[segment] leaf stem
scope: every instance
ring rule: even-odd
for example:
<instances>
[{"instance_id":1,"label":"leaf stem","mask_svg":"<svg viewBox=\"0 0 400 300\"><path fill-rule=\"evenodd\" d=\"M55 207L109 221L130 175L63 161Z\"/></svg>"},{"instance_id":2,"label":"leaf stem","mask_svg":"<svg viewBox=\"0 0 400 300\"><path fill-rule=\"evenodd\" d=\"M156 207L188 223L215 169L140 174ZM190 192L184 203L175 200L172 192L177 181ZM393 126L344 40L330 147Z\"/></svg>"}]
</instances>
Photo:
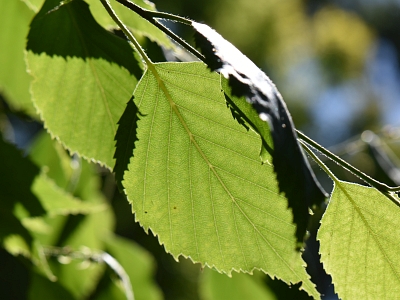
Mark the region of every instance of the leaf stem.
<instances>
[{"instance_id":1,"label":"leaf stem","mask_svg":"<svg viewBox=\"0 0 400 300\"><path fill-rule=\"evenodd\" d=\"M333 173L322 161L308 146L308 145L305 141L301 140L298 141L302 144L303 148L313 159L328 175L335 183L340 184L339 180ZM375 188L395 204L400 207L400 203L399 199L395 197L392 193L392 192L385 190L381 190L375 186L371 185L368 181L367 183L368 183ZM363 174L366 176L368 175Z\"/></svg>"},{"instance_id":2,"label":"leaf stem","mask_svg":"<svg viewBox=\"0 0 400 300\"><path fill-rule=\"evenodd\" d=\"M140 16L148 21L170 37L172 39L179 44L189 52L202 61L206 60L203 55L188 43L165 26L155 18L165 19L173 21L182 23L186 25L192 26L192 21L186 18L171 14L162 12L154 11L147 10L142 8L134 3L128 0L115 0L119 3L130 9L136 13Z\"/></svg>"},{"instance_id":3,"label":"leaf stem","mask_svg":"<svg viewBox=\"0 0 400 300\"><path fill-rule=\"evenodd\" d=\"M128 0L116 0L116 1L130 9L135 12L142 17L147 20L150 21L149 19L158 18L167 19L173 21L180 22L187 25L191 26L192 22L192 21L186 18L168 13L155 11L147 10Z\"/></svg>"},{"instance_id":4,"label":"leaf stem","mask_svg":"<svg viewBox=\"0 0 400 300\"><path fill-rule=\"evenodd\" d=\"M297 133L300 139L320 152L343 168L350 172L364 181L373 187L384 193L391 192L400 192L400 186L395 187L391 187L374 179L368 175L362 172L350 164L328 150L301 132L297 130ZM304 149L308 152L306 148ZM304 147L304 143L303 144Z\"/></svg>"},{"instance_id":5,"label":"leaf stem","mask_svg":"<svg viewBox=\"0 0 400 300\"><path fill-rule=\"evenodd\" d=\"M56 247L48 246L44 247L44 251L45 255L59 258L64 256L70 259L76 259L80 260L100 263L104 262L118 275L122 282L123 287L125 291L125 295L128 300L133 300L135 299L130 279L124 268L122 266L115 258L106 252L93 252L86 248L79 251L74 251L67 247Z\"/></svg>"},{"instance_id":6,"label":"leaf stem","mask_svg":"<svg viewBox=\"0 0 400 300\"><path fill-rule=\"evenodd\" d=\"M338 179L334 174L322 161L315 153L311 150L306 142L300 139L299 141L303 148L312 158L323 170L334 182L338 181Z\"/></svg>"},{"instance_id":7,"label":"leaf stem","mask_svg":"<svg viewBox=\"0 0 400 300\"><path fill-rule=\"evenodd\" d=\"M153 62L152 62L136 39L130 31L123 23L116 14L113 9L109 2L109 0L100 0L106 10L110 16L114 21L117 24L133 45L140 55L145 62L147 66L153 65Z\"/></svg>"}]
</instances>

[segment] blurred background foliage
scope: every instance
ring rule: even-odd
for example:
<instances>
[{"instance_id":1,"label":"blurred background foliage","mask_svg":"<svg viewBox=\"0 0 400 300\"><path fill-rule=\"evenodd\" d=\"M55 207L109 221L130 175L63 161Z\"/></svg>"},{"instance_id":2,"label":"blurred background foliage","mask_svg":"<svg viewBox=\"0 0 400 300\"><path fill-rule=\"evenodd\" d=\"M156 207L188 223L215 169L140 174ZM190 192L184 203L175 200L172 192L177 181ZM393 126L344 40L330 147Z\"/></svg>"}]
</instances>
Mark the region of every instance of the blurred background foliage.
<instances>
[{"instance_id":1,"label":"blurred background foliage","mask_svg":"<svg viewBox=\"0 0 400 300\"><path fill-rule=\"evenodd\" d=\"M8 11L0 21L0 99L0 130L4 139L16 145L21 151L4 142L0 143L1 163L0 201L1 205L0 238L3 248L0 252L0 299L50 298L60 294L66 299L124 299L116 275L103 265L84 259L74 265L60 263L60 259L49 258L48 265L41 257L40 247L48 244L59 247L81 245L83 239L88 247L109 252L119 259L131 279L137 299L231 299L235 295L239 297L243 291L239 283L248 282L243 288L250 287L253 299L307 299L307 295L276 280L271 280L258 273L254 276L234 274L232 281L226 281L226 277L192 264L190 260L182 258L177 264L152 235L146 235L134 219L126 199L116 188L112 174L106 170L70 155L45 134L31 104L28 90L30 78L26 76L22 50L30 21L34 14L22 0L0 0L0 11ZM210 25L236 46L267 73L281 92L298 128L317 141L370 175L390 185L400 185L400 77L399 73L400 33L400 2L395 0L202 0L154 0L158 10L181 15ZM329 279L318 262L318 246L313 237L319 225L317 221L310 225L310 238L305 256L310 274L325 299L336 299ZM163 49L146 38L142 38L143 44L155 61L174 57L169 49ZM66 207L45 207L47 198L56 193L64 197ZM192 31L176 23L165 23L186 39L192 41ZM358 179L333 164L329 164L339 178L358 182ZM34 209L11 199L13 195L17 198L26 197L40 203ZM331 190L331 181L316 168L317 174L327 190ZM12 235L5 229L15 223L19 225L17 234ZM35 186L31 193L21 194L21 186ZM84 282L76 282L78 269L86 274ZM77 199L92 205L71 205ZM24 1L31 5L40 5L41 1ZM223 294L217 286L224 286L228 294ZM322 207L316 214L316 221L323 211ZM60 278L55 283L47 279ZM11 156L12 164L6 163ZM187 56L177 55L184 60ZM6 219L8 213L12 218Z\"/></svg>"}]
</instances>

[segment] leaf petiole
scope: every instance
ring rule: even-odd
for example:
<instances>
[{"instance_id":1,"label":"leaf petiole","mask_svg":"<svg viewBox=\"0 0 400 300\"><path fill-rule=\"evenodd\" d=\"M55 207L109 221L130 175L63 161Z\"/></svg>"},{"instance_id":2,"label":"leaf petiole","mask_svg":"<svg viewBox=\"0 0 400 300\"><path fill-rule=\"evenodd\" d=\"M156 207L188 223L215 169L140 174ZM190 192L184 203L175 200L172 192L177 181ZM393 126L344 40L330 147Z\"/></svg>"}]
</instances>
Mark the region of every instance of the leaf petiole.
<instances>
[{"instance_id":1,"label":"leaf petiole","mask_svg":"<svg viewBox=\"0 0 400 300\"><path fill-rule=\"evenodd\" d=\"M171 21L178 22L182 23L186 25L192 26L192 21L186 18L171 14L162 12L154 11L147 10L142 8L134 3L128 0L115 0L119 3L123 5L136 13L140 16L148 21L159 29L184 48L190 53L202 61L204 61L204 56L188 43L165 26L157 20L157 18L162 19L166 19Z\"/></svg>"},{"instance_id":2,"label":"leaf petiole","mask_svg":"<svg viewBox=\"0 0 400 300\"><path fill-rule=\"evenodd\" d=\"M317 150L336 163L353 174L361 179L367 183L371 186L374 187L382 192L400 192L400 186L395 187L391 187L374 179L368 175L362 172L350 164L328 150L301 132L296 130L299 137L302 140Z\"/></svg>"},{"instance_id":3,"label":"leaf petiole","mask_svg":"<svg viewBox=\"0 0 400 300\"><path fill-rule=\"evenodd\" d=\"M309 147L310 144L299 138L299 141L303 148L312 158L328 175L335 183L339 183L338 179L331 171L322 161ZM400 207L400 200L393 195L393 191L382 190L375 185L375 182L380 183L378 184L386 186L386 185L375 180L350 165L353 168L359 173L373 181L374 182L369 182L349 170L343 165L339 164L344 168L360 178L365 181L380 192L395 204ZM349 164L338 157L332 153L329 153L339 159L344 163ZM337 161L332 158L328 156L327 157L336 162ZM397 189L398 187L393 188L389 187L387 188L392 189ZM321 146L320 147L326 151L330 152ZM311 141L308 137L303 135ZM316 149L319 151L321 149Z\"/></svg>"},{"instance_id":4,"label":"leaf petiole","mask_svg":"<svg viewBox=\"0 0 400 300\"><path fill-rule=\"evenodd\" d=\"M147 66L153 65L153 63L141 46L139 43L130 31L123 23L116 14L109 2L109 0L100 0L106 10L110 16L123 32L136 49L142 58L145 62Z\"/></svg>"},{"instance_id":5,"label":"leaf petiole","mask_svg":"<svg viewBox=\"0 0 400 300\"><path fill-rule=\"evenodd\" d=\"M116 0L116 1L135 12L143 18L151 22L150 19L158 18L163 19L167 19L169 20L178 22L191 26L192 22L192 21L186 18L168 13L155 11L148 10L143 8L128 0Z\"/></svg>"}]
</instances>

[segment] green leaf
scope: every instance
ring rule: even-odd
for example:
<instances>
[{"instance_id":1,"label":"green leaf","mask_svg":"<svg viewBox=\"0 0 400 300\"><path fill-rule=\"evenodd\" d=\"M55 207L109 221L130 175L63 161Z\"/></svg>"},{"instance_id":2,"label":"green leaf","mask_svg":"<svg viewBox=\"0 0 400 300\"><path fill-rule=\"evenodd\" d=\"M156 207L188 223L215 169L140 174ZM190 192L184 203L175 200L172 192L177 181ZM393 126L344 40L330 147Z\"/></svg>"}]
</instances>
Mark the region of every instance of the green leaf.
<instances>
[{"instance_id":1,"label":"green leaf","mask_svg":"<svg viewBox=\"0 0 400 300\"><path fill-rule=\"evenodd\" d=\"M153 280L154 274L154 260L149 253L136 244L131 241L111 234L106 240L107 250L122 266L130 279L135 298L137 300L143 299L144 300L155 300L162 299L162 295L161 292Z\"/></svg>"},{"instance_id":2,"label":"green leaf","mask_svg":"<svg viewBox=\"0 0 400 300\"><path fill-rule=\"evenodd\" d=\"M97 212L105 209L108 207L104 204L95 204L90 202L82 201L76 198L69 194L64 190L59 187L50 179L43 173L36 178L33 184L32 189L33 193L39 198L41 203L47 212L49 216L59 215L76 214L87 214L91 212Z\"/></svg>"},{"instance_id":3,"label":"green leaf","mask_svg":"<svg viewBox=\"0 0 400 300\"><path fill-rule=\"evenodd\" d=\"M273 149L272 153L273 163L279 185L279 190L285 193L289 201L288 205L293 209L293 222L297 225L296 236L299 242L303 242L309 219L309 209L314 205L319 205L324 201L326 194L317 180L299 144L291 116L282 97L276 87L264 72L263 72L234 46L207 25L192 22L192 26L196 31L195 38L196 44L201 50L210 69L219 72L229 79L229 88L226 92L230 98L237 97L242 97L241 101L248 101L263 121L268 123L268 138L272 135L273 143ZM258 132L263 133L265 125L254 129ZM255 120L254 112L247 117ZM259 121L252 124L258 125Z\"/></svg>"},{"instance_id":4,"label":"green leaf","mask_svg":"<svg viewBox=\"0 0 400 300\"><path fill-rule=\"evenodd\" d=\"M52 139L48 133L42 132L33 142L29 151L29 156L33 162L45 172L47 176L51 179L60 187L66 190L70 190L72 185L72 181L76 180L76 177L80 178L79 174L74 173L80 173L79 164L76 160L71 159L71 157L63 147L59 143Z\"/></svg>"},{"instance_id":5,"label":"green leaf","mask_svg":"<svg viewBox=\"0 0 400 300\"><path fill-rule=\"evenodd\" d=\"M325 269L332 277L335 289L341 299L396 299L400 293L400 260L398 239L400 235L400 208L375 189L341 181L335 179L335 187L327 209L321 221L321 226L317 236L320 242L321 259Z\"/></svg>"},{"instance_id":6,"label":"green leaf","mask_svg":"<svg viewBox=\"0 0 400 300\"><path fill-rule=\"evenodd\" d=\"M75 152L90 160L99 162L109 167L113 167L114 139L118 121L141 73L138 63L135 59L131 48L127 42L109 33L96 23L91 15L86 3L80 0L75 0L53 10L59 4L59 0L47 0L40 11L32 21L27 44L27 59L30 72L33 78L32 88L33 100L48 131L62 142L71 152Z\"/></svg>"},{"instance_id":7,"label":"green leaf","mask_svg":"<svg viewBox=\"0 0 400 300\"><path fill-rule=\"evenodd\" d=\"M203 63L161 63L153 66L153 72L147 71L135 91L135 102L142 116L138 123L137 138L133 158L125 175L123 184L137 219L146 230L150 228L169 252L177 258L181 255L228 274L233 270L251 272L255 269L261 269L272 277L276 276L288 283L304 282L303 289L316 298L318 294L306 273L300 253L296 251L295 227L292 223L292 215L286 198L279 194L278 186L272 166L266 164L262 165L259 156L260 137L251 131L247 131L234 120L226 106L218 74L209 72Z\"/></svg>"},{"instance_id":8,"label":"green leaf","mask_svg":"<svg viewBox=\"0 0 400 300\"><path fill-rule=\"evenodd\" d=\"M269 290L267 286L263 281L261 276L258 276L246 274L240 274L234 273L232 277L230 278L213 270L207 270L201 275L200 288L201 300L219 300L223 299L236 300L248 299L246 300L273 300L277 299L272 291Z\"/></svg>"},{"instance_id":9,"label":"green leaf","mask_svg":"<svg viewBox=\"0 0 400 300\"><path fill-rule=\"evenodd\" d=\"M272 164L273 141L270 129L268 123L261 120L257 112L253 108L251 104L246 101L245 97L237 97L232 94L232 89L229 85L229 81L221 75L222 90L224 90L226 101L232 112L233 117L243 126L248 129L249 125L254 131L258 133L260 137L262 142L260 154L260 157L263 163L268 163Z\"/></svg>"},{"instance_id":10,"label":"green leaf","mask_svg":"<svg viewBox=\"0 0 400 300\"><path fill-rule=\"evenodd\" d=\"M114 10L123 23L136 33L147 37L151 40L158 43L160 45L168 48L172 48L173 44L169 38L161 31L153 25L144 19L134 12L125 7L118 3L114 5L114 1L111 2L112 6ZM90 9L94 17L98 23L106 28L116 27L115 23L105 10L100 1L96 0L85 0L90 5ZM139 0L133 0L132 2L145 9L153 11L156 11L155 5L149 1Z\"/></svg>"},{"instance_id":11,"label":"green leaf","mask_svg":"<svg viewBox=\"0 0 400 300\"><path fill-rule=\"evenodd\" d=\"M95 167L89 163L76 157L70 157L65 149L58 143L50 138L50 134L44 133L35 139L30 151L29 155L33 162L42 167L42 171L48 178L45 180L54 182L59 187L69 194L69 197L74 196L78 201L83 200L87 203L82 205L88 205L92 203L95 212L97 207L102 206L98 200L104 198L100 190L100 184Z\"/></svg>"},{"instance_id":12,"label":"green leaf","mask_svg":"<svg viewBox=\"0 0 400 300\"><path fill-rule=\"evenodd\" d=\"M34 14L21 0L13 0L11 1L0 1L0 10L2 13L0 20L0 28L4 28L0 32L0 92L4 94L5 98L13 109L22 111L33 116L37 114L31 101L31 97L29 93L30 78L26 71L26 67L24 59L25 40L29 29L29 24Z\"/></svg>"}]
</instances>

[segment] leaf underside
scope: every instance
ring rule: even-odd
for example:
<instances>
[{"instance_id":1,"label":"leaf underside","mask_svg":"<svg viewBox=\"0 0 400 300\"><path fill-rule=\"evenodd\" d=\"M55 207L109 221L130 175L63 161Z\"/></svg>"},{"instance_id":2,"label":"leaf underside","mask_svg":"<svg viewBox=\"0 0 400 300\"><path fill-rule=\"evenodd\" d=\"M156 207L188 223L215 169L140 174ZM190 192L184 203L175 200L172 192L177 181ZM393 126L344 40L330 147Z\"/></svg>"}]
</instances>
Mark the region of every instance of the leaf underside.
<instances>
[{"instance_id":1,"label":"leaf underside","mask_svg":"<svg viewBox=\"0 0 400 300\"><path fill-rule=\"evenodd\" d=\"M244 96L265 123L268 129L254 128L258 132L267 132L272 134L273 142L272 160L279 185L279 190L285 193L289 201L289 206L293 211L293 221L297 225L296 234L298 241L302 242L307 228L309 216L309 206L322 204L326 196L324 191L317 181L305 157L297 140L297 135L291 117L281 96L275 86L265 74L235 47L207 25L191 22L196 31L195 40L205 57L210 70L221 72L228 80L232 91L225 91L230 98Z\"/></svg>"},{"instance_id":2,"label":"leaf underside","mask_svg":"<svg viewBox=\"0 0 400 300\"><path fill-rule=\"evenodd\" d=\"M330 202L322 219L317 238L320 242L321 259L325 269L332 277L335 289L341 299L397 299L400 292L400 260L398 239L400 235L400 212L396 205L375 189L341 181L335 181L335 187Z\"/></svg>"},{"instance_id":3,"label":"leaf underside","mask_svg":"<svg viewBox=\"0 0 400 300\"><path fill-rule=\"evenodd\" d=\"M33 77L32 90L34 103L40 114L45 126L52 135L56 137L72 152L76 152L88 159L97 161L109 167L113 167L114 137L117 127L117 122L122 114L126 103L129 99L142 72L130 46L127 42L109 33L96 23L91 15L87 4L80 0L76 0L54 9L59 4L59 0L47 0L40 11L32 21L27 44L27 61L30 72Z\"/></svg>"},{"instance_id":4,"label":"leaf underside","mask_svg":"<svg viewBox=\"0 0 400 300\"><path fill-rule=\"evenodd\" d=\"M254 269L261 269L272 277L277 277L288 283L304 282L303 289L313 296L319 297L304 268L305 263L296 249L295 227L292 223L292 215L287 206L287 199L280 194L272 165L262 164L259 158L260 139L257 134L242 127L231 117L221 87L219 75L209 72L203 63L164 63L155 65L155 70L146 72L134 93L135 101L141 115L138 125L134 155L122 182L137 219L146 230L151 229L168 251L177 258L181 255L228 274L233 270L250 272Z\"/></svg>"}]
</instances>

